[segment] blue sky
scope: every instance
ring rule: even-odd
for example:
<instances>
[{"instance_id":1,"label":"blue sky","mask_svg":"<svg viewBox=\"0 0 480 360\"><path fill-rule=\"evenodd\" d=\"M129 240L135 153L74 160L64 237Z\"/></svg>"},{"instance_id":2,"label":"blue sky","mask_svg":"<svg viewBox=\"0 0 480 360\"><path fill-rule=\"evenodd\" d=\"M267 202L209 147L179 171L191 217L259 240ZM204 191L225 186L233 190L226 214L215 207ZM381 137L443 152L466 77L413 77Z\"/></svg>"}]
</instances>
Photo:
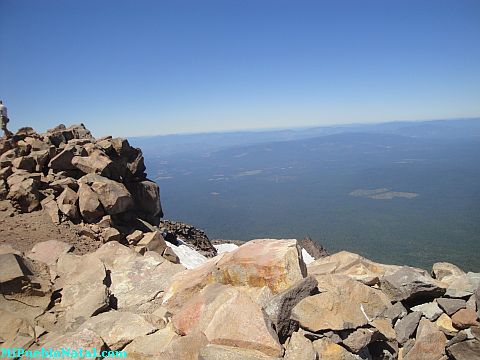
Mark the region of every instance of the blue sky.
<instances>
[{"instance_id":1,"label":"blue sky","mask_svg":"<svg viewBox=\"0 0 480 360\"><path fill-rule=\"evenodd\" d=\"M480 1L445 0L333 0L329 1L275 0L162 1L82 0L0 0L0 96L9 108L12 129L28 125L42 131L61 122L68 124L83 122L97 135L110 134L124 136L331 124L480 116Z\"/></svg>"}]
</instances>

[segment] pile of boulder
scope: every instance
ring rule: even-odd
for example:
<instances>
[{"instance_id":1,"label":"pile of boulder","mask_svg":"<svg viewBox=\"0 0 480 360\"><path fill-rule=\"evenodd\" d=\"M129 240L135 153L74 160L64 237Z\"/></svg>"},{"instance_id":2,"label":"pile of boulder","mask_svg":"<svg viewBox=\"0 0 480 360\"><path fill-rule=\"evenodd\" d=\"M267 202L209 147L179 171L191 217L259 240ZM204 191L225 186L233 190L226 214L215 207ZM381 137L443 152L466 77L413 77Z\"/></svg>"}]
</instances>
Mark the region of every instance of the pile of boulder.
<instances>
[{"instance_id":1,"label":"pile of boulder","mask_svg":"<svg viewBox=\"0 0 480 360\"><path fill-rule=\"evenodd\" d=\"M13 137L0 139L0 199L9 199L18 212L26 213L42 209L48 213L52 221L56 224L67 222L74 225L78 234L88 240L98 241L99 245L109 241L118 241L134 247L142 253L160 238L175 242L179 235L210 257L217 253L204 233L191 226L169 222L160 223L163 215L160 199L159 185L147 178L145 171L144 158L140 149L132 147L127 139L107 137L95 139L84 124L67 127L60 125L42 134L38 134L31 128L22 128Z\"/></svg>"},{"instance_id":2,"label":"pile of boulder","mask_svg":"<svg viewBox=\"0 0 480 360\"><path fill-rule=\"evenodd\" d=\"M128 358L139 359L263 360L284 359L298 360L335 359L447 359L466 360L477 359L480 354L480 274L464 272L456 266L446 263L435 264L431 275L424 270L410 267L379 264L352 253L342 252L318 259L307 266L303 260L301 248L296 240L259 239L248 242L230 252L221 254L192 269L187 269L164 258L154 249L141 254L115 241L108 242L94 252L82 256L70 254L69 245L54 240L38 244L26 255L9 248L0 248L0 288L3 295L0 299L0 336L3 347L44 348L61 348L74 343L76 348L125 351Z\"/></svg>"}]
</instances>

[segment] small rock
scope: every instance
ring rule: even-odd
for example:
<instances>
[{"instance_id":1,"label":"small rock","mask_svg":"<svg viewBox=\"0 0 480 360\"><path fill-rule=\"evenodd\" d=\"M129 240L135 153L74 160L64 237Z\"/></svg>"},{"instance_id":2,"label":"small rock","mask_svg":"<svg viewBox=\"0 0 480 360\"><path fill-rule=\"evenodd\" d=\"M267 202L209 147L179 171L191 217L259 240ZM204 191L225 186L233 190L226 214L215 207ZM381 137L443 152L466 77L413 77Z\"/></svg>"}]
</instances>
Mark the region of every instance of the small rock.
<instances>
[{"instance_id":1,"label":"small rock","mask_svg":"<svg viewBox=\"0 0 480 360\"><path fill-rule=\"evenodd\" d=\"M459 310L466 307L466 301L462 299L446 298L437 298L436 301L440 307L441 308L443 309L446 314L450 316L452 315Z\"/></svg>"},{"instance_id":2,"label":"small rock","mask_svg":"<svg viewBox=\"0 0 480 360\"><path fill-rule=\"evenodd\" d=\"M173 263L178 264L180 263L180 259L179 258L173 250L173 249L168 246L164 249L164 250L162 254L163 257L169 261Z\"/></svg>"},{"instance_id":3,"label":"small rock","mask_svg":"<svg viewBox=\"0 0 480 360\"><path fill-rule=\"evenodd\" d=\"M401 319L397 321L394 328L397 335L397 340L400 344L404 344L412 335L415 331L422 316L422 313L418 312L412 312Z\"/></svg>"},{"instance_id":4,"label":"small rock","mask_svg":"<svg viewBox=\"0 0 480 360\"><path fill-rule=\"evenodd\" d=\"M436 321L435 323L446 335L451 336L453 336L459 331L453 327L452 319L446 314L442 314Z\"/></svg>"},{"instance_id":5,"label":"small rock","mask_svg":"<svg viewBox=\"0 0 480 360\"><path fill-rule=\"evenodd\" d=\"M60 256L67 253L72 250L73 250L73 246L64 242L56 240L49 240L35 244L30 252L26 256L31 259L45 263L48 265L52 265L55 264Z\"/></svg>"},{"instance_id":6,"label":"small rock","mask_svg":"<svg viewBox=\"0 0 480 360\"><path fill-rule=\"evenodd\" d=\"M452 316L452 322L454 327L458 329L465 329L471 326L475 326L478 325L476 313L473 310L469 309L461 309Z\"/></svg>"},{"instance_id":7,"label":"small rock","mask_svg":"<svg viewBox=\"0 0 480 360\"><path fill-rule=\"evenodd\" d=\"M459 342L446 349L451 358L455 360L480 360L480 341L474 340L469 340L467 341Z\"/></svg>"},{"instance_id":8,"label":"small rock","mask_svg":"<svg viewBox=\"0 0 480 360\"><path fill-rule=\"evenodd\" d=\"M352 352L357 353L371 342L373 337L378 332L374 329L360 328L351 333L343 340L343 344L346 348Z\"/></svg>"},{"instance_id":9,"label":"small rock","mask_svg":"<svg viewBox=\"0 0 480 360\"><path fill-rule=\"evenodd\" d=\"M358 360L357 356L349 352L341 346L332 342L332 341L327 338L323 338L315 341L313 343L314 348L317 354L319 360L333 360L337 359L346 360Z\"/></svg>"},{"instance_id":10,"label":"small rock","mask_svg":"<svg viewBox=\"0 0 480 360\"><path fill-rule=\"evenodd\" d=\"M145 233L143 237L137 244L139 246L144 246L149 251L155 251L159 253L161 255L167 246L162 235L160 231L156 231L154 232Z\"/></svg>"},{"instance_id":11,"label":"small rock","mask_svg":"<svg viewBox=\"0 0 480 360\"><path fill-rule=\"evenodd\" d=\"M316 354L315 350L311 341L306 338L301 330L293 333L289 341L285 351L284 359L295 360L299 359L306 360L316 360Z\"/></svg>"},{"instance_id":12,"label":"small rock","mask_svg":"<svg viewBox=\"0 0 480 360\"><path fill-rule=\"evenodd\" d=\"M111 241L116 241L120 242L122 240L122 236L120 232L117 229L113 228L110 227L103 230L101 235L104 243Z\"/></svg>"},{"instance_id":13,"label":"small rock","mask_svg":"<svg viewBox=\"0 0 480 360\"><path fill-rule=\"evenodd\" d=\"M384 316L388 318L395 324L395 323L399 318L403 318L408 312L402 304L401 302L397 302L391 306L387 308L386 313L385 311Z\"/></svg>"},{"instance_id":14,"label":"small rock","mask_svg":"<svg viewBox=\"0 0 480 360\"><path fill-rule=\"evenodd\" d=\"M135 230L135 231L127 236L126 239L130 245L135 245L141 240L143 236L143 232L139 230Z\"/></svg>"},{"instance_id":15,"label":"small rock","mask_svg":"<svg viewBox=\"0 0 480 360\"><path fill-rule=\"evenodd\" d=\"M411 311L418 311L422 313L425 317L431 321L435 321L443 312L437 304L436 302L429 302L431 303L427 303L415 306L411 308Z\"/></svg>"}]
</instances>

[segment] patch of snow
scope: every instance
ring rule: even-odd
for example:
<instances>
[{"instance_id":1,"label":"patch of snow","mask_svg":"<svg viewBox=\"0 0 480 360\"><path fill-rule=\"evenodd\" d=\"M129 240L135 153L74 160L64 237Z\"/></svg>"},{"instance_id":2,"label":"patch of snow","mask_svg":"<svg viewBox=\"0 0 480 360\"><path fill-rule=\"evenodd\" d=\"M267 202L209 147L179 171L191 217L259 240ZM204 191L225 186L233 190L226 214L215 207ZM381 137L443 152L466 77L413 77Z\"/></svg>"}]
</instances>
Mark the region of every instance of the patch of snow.
<instances>
[{"instance_id":1,"label":"patch of snow","mask_svg":"<svg viewBox=\"0 0 480 360\"><path fill-rule=\"evenodd\" d=\"M178 256L180 263L188 269L192 269L197 267L205 263L208 259L204 256L199 253L195 250L191 248L184 242L180 239L176 238L179 244L178 246L167 242L166 243L174 252Z\"/></svg>"},{"instance_id":2,"label":"patch of snow","mask_svg":"<svg viewBox=\"0 0 480 360\"><path fill-rule=\"evenodd\" d=\"M234 244L230 244L226 243L227 244L222 244L214 245L215 249L217 250L217 254L220 254L233 251L237 249L238 247L238 246Z\"/></svg>"},{"instance_id":3,"label":"patch of snow","mask_svg":"<svg viewBox=\"0 0 480 360\"><path fill-rule=\"evenodd\" d=\"M304 261L307 265L315 261L315 258L310 255L303 247L302 249L302 256Z\"/></svg>"}]
</instances>

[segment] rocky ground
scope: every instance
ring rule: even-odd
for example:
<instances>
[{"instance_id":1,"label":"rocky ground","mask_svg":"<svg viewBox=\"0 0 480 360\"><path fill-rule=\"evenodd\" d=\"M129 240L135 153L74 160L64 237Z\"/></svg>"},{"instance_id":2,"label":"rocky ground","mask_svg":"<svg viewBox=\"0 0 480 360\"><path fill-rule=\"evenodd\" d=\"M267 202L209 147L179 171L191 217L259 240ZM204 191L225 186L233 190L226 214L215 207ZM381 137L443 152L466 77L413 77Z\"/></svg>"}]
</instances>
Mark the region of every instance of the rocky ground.
<instances>
[{"instance_id":1,"label":"rocky ground","mask_svg":"<svg viewBox=\"0 0 480 360\"><path fill-rule=\"evenodd\" d=\"M216 248L203 232L186 224L163 220L158 186L147 179L141 150L132 148L125 139L94 139L83 125L67 128L62 125L41 135L28 128L20 130L13 139L0 141L0 196L6 199L0 203L0 344L3 348L48 349L75 348L123 351L132 359L270 360L365 359L443 359L468 360L480 358L480 273L467 273L450 263L436 263L430 271L409 267L375 263L356 254L344 252L329 255L309 239L298 240L260 239Z\"/></svg>"}]
</instances>

